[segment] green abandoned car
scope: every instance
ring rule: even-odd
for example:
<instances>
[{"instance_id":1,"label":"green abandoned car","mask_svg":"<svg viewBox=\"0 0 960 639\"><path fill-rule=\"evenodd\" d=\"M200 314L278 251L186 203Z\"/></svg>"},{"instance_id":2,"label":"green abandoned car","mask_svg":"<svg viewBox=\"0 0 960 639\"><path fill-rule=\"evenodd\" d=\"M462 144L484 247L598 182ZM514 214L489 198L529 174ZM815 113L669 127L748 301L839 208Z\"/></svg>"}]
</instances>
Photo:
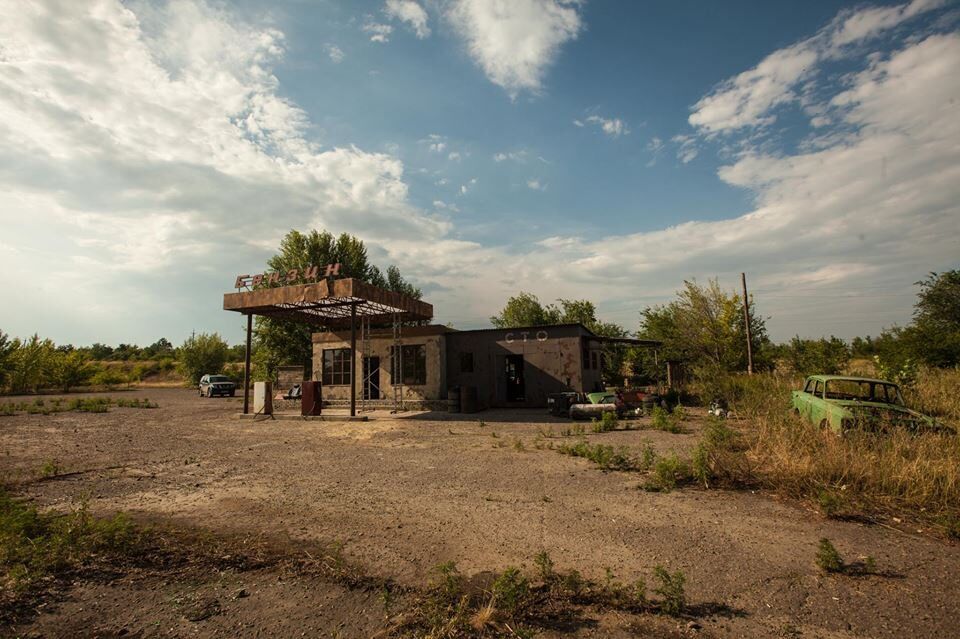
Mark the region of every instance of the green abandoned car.
<instances>
[{"instance_id":1,"label":"green abandoned car","mask_svg":"<svg viewBox=\"0 0 960 639\"><path fill-rule=\"evenodd\" d=\"M935 420L910 409L905 406L899 387L892 382L876 379L828 375L815 375L807 378L803 389L792 393L792 406L794 413L824 428L829 428L839 435L854 429L873 432L885 432L894 428L903 428L913 432L922 431L950 430Z\"/></svg>"}]
</instances>

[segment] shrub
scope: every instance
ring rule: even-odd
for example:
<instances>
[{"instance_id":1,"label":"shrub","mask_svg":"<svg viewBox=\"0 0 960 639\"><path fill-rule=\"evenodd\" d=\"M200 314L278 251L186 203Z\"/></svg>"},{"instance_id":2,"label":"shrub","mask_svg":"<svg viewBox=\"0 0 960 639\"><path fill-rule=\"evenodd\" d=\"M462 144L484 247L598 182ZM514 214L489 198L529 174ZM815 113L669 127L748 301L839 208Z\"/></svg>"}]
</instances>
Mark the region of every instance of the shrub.
<instances>
[{"instance_id":1,"label":"shrub","mask_svg":"<svg viewBox=\"0 0 960 639\"><path fill-rule=\"evenodd\" d=\"M516 567L507 567L494 581L491 587L492 602L496 608L512 616L527 603L530 593L528 581Z\"/></svg>"},{"instance_id":2,"label":"shrub","mask_svg":"<svg viewBox=\"0 0 960 639\"><path fill-rule=\"evenodd\" d=\"M815 562L820 569L828 573L837 573L844 571L844 563L840 555L828 538L821 538L818 547L815 558Z\"/></svg>"},{"instance_id":3,"label":"shrub","mask_svg":"<svg viewBox=\"0 0 960 639\"><path fill-rule=\"evenodd\" d=\"M686 608L686 601L684 589L685 577L680 570L671 575L664 567L657 565L654 570L655 577L660 581L660 585L653 591L662 597L660 604L661 611L672 616L680 616Z\"/></svg>"},{"instance_id":4,"label":"shrub","mask_svg":"<svg viewBox=\"0 0 960 639\"><path fill-rule=\"evenodd\" d=\"M16 592L21 592L39 583L53 573L79 565L95 553L129 554L142 537L128 517L122 514L106 519L98 519L91 516L84 504L66 515L39 513L36 509L9 495L4 489L0 488L0 567L5 571L4 580Z\"/></svg>"},{"instance_id":5,"label":"shrub","mask_svg":"<svg viewBox=\"0 0 960 639\"><path fill-rule=\"evenodd\" d=\"M186 340L177 352L181 373L194 384L198 383L203 374L214 374L220 372L227 360L228 347L225 341L216 333L202 333L192 336Z\"/></svg>"},{"instance_id":6,"label":"shrub","mask_svg":"<svg viewBox=\"0 0 960 639\"><path fill-rule=\"evenodd\" d=\"M633 470L635 466L626 447L616 448L600 444L591 445L585 439L572 446L563 443L556 450L563 454L589 459L606 470Z\"/></svg>"},{"instance_id":7,"label":"shrub","mask_svg":"<svg viewBox=\"0 0 960 639\"><path fill-rule=\"evenodd\" d=\"M689 465L678 457L675 453L668 456L659 458L654 464L652 477L648 481L646 488L649 490L654 490L664 492L668 492L674 489L677 485L689 481L691 477L691 473Z\"/></svg>"},{"instance_id":8,"label":"shrub","mask_svg":"<svg viewBox=\"0 0 960 639\"><path fill-rule=\"evenodd\" d=\"M683 409L680 409L679 419L669 413L661 407L655 406L651 413L651 428L676 434L683 432L682 428L678 422L683 419Z\"/></svg>"},{"instance_id":9,"label":"shrub","mask_svg":"<svg viewBox=\"0 0 960 639\"><path fill-rule=\"evenodd\" d=\"M556 575L554 567L554 563L547 552L543 550L534 557L534 562L538 569L541 578L544 583L549 583L554 579Z\"/></svg>"}]
</instances>

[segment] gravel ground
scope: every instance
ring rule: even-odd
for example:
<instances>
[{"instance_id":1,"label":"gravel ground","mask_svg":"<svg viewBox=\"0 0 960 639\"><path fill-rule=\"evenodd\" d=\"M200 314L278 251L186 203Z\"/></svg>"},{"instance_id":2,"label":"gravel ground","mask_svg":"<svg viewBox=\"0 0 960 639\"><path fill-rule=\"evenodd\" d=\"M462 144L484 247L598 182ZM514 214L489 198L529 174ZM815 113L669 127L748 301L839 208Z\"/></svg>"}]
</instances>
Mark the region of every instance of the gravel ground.
<instances>
[{"instance_id":1,"label":"gravel ground","mask_svg":"<svg viewBox=\"0 0 960 639\"><path fill-rule=\"evenodd\" d=\"M66 509L82 497L98 515L124 510L143 522L272 540L296 552L313 544L343 543L343 553L370 575L420 588L434 565L453 560L465 574L519 565L532 569L532 557L545 548L559 567L602 580L608 567L624 582L644 577L650 585L655 564L684 572L699 629L656 618L596 613L574 636L636 636L801 637L960 637L955 615L960 596L960 546L933 536L826 519L803 507L760 494L686 488L663 494L642 490L643 475L627 472L602 472L586 460L561 455L549 448L578 438L561 434L573 424L535 411L489 411L472 415L433 413L396 416L374 413L368 423L238 420L240 399L201 399L189 390L148 389L113 395L148 398L161 404L156 410L113 408L110 413L0 416L0 474L43 508ZM110 579L78 580L63 599L44 608L15 634L47 636L370 636L383 624L384 610L375 593L359 592L266 568L250 572L120 574ZM681 435L643 429L586 435L591 442L685 453L696 443L702 424L695 410ZM812 563L819 538L828 536L846 559L874 556L881 576L823 576ZM183 606L215 599L217 613L196 621L185 618ZM40 467L55 461L60 475L40 480ZM230 597L243 588L250 597Z\"/></svg>"}]
</instances>

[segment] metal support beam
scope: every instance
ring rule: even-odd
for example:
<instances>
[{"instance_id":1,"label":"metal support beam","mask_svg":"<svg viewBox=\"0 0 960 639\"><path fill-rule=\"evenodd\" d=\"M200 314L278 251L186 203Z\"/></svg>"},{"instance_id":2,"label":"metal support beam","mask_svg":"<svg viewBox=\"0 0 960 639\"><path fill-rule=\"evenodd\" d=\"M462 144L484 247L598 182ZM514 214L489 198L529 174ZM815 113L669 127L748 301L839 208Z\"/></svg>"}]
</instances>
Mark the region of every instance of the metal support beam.
<instances>
[{"instance_id":1,"label":"metal support beam","mask_svg":"<svg viewBox=\"0 0 960 639\"><path fill-rule=\"evenodd\" d=\"M251 342L252 330L253 314L247 314L247 322L246 343L244 377L244 390L243 411L244 415L249 413L249 397L250 379L251 357Z\"/></svg>"},{"instance_id":2,"label":"metal support beam","mask_svg":"<svg viewBox=\"0 0 960 639\"><path fill-rule=\"evenodd\" d=\"M351 305L350 326L350 347L351 355L350 378L350 416L356 416L356 370L357 366L356 359L356 327L357 305Z\"/></svg>"}]
</instances>

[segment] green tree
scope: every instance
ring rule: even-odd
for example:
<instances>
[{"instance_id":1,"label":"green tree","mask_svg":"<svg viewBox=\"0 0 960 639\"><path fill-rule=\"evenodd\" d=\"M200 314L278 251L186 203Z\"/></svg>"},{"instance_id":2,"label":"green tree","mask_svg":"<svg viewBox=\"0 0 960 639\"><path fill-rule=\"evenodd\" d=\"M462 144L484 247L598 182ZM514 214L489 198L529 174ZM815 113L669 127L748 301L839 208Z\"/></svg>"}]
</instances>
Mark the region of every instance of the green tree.
<instances>
[{"instance_id":1,"label":"green tree","mask_svg":"<svg viewBox=\"0 0 960 639\"><path fill-rule=\"evenodd\" d=\"M490 317L491 324L497 328L513 328L527 326L539 326L554 325L562 323L561 311L555 306L550 304L542 305L537 296L530 293L521 292L517 295L509 298L504 307L498 315Z\"/></svg>"},{"instance_id":2,"label":"green tree","mask_svg":"<svg viewBox=\"0 0 960 639\"><path fill-rule=\"evenodd\" d=\"M385 274L369 261L367 250L362 240L348 234L342 234L337 237L326 231L313 230L306 234L292 229L281 241L279 252L267 261L270 270L284 272L297 268L302 273L311 266L322 266L333 263L341 263L341 276L354 278L418 299L423 295L419 289L404 279L396 266L390 266ZM310 368L312 359L312 333L317 331L316 327L296 322L257 316L255 332L256 345L254 361L257 367L256 377L270 378L277 366L288 363L301 364Z\"/></svg>"},{"instance_id":3,"label":"green tree","mask_svg":"<svg viewBox=\"0 0 960 639\"><path fill-rule=\"evenodd\" d=\"M177 351L180 373L196 384L204 374L213 374L220 373L227 359L228 349L227 343L216 333L200 333L187 339Z\"/></svg>"},{"instance_id":4,"label":"green tree","mask_svg":"<svg viewBox=\"0 0 960 639\"><path fill-rule=\"evenodd\" d=\"M15 348L10 356L10 386L13 392L36 391L44 385L49 385L51 374L51 368L55 354L55 348L53 342L48 339L42 340L35 333L30 339L22 342L16 338L13 342Z\"/></svg>"},{"instance_id":5,"label":"green tree","mask_svg":"<svg viewBox=\"0 0 960 639\"><path fill-rule=\"evenodd\" d=\"M15 342L10 340L8 334L0 330L0 391L4 388L11 373L12 359L12 355L16 348Z\"/></svg>"},{"instance_id":6,"label":"green tree","mask_svg":"<svg viewBox=\"0 0 960 639\"><path fill-rule=\"evenodd\" d=\"M805 339L795 336L790 343L782 347L782 357L793 370L802 375L821 374L836 374L841 372L850 360L851 349L842 339L832 336L828 339L822 338L817 340Z\"/></svg>"},{"instance_id":7,"label":"green tree","mask_svg":"<svg viewBox=\"0 0 960 639\"><path fill-rule=\"evenodd\" d=\"M664 305L649 307L642 311L639 337L661 341L663 345L659 360L678 360L695 370L700 369L706 374L722 371L744 371L747 365L746 338L742 299L738 294L724 291L716 279L711 279L706 286L692 281L684 281L684 288L677 292L677 299ZM757 312L751 297L750 304L752 350L756 369L772 366L770 343L764 320ZM656 377L660 373L651 371L652 356L647 356L640 363L646 376Z\"/></svg>"},{"instance_id":8,"label":"green tree","mask_svg":"<svg viewBox=\"0 0 960 639\"><path fill-rule=\"evenodd\" d=\"M64 392L69 392L71 388L81 385L90 379L96 371L93 365L88 362L82 353L78 351L64 352L57 351L51 361L51 382Z\"/></svg>"},{"instance_id":9,"label":"green tree","mask_svg":"<svg viewBox=\"0 0 960 639\"><path fill-rule=\"evenodd\" d=\"M921 287L915 307L913 323L903 331L902 338L906 340L908 347L917 359L932 366L943 367L957 366L960 362L960 270L953 270L939 274L933 272L924 280L917 283Z\"/></svg>"}]
</instances>

